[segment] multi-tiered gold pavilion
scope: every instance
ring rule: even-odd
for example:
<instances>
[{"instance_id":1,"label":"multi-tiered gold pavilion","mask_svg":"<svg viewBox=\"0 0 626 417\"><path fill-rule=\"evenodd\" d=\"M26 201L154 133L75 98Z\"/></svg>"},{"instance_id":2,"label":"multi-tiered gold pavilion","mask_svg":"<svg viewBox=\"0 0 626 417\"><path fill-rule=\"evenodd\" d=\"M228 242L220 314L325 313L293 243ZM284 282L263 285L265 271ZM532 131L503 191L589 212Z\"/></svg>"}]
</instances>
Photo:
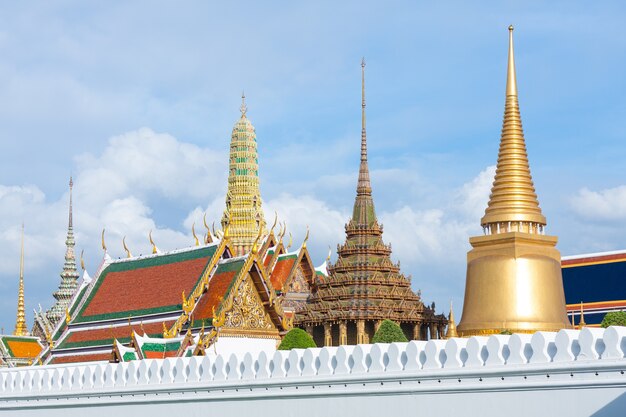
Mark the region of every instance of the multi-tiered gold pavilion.
<instances>
[{"instance_id":1,"label":"multi-tiered gold pavilion","mask_svg":"<svg viewBox=\"0 0 626 417\"><path fill-rule=\"evenodd\" d=\"M496 172L489 203L481 222L485 235L469 238L473 249L468 253L465 298L462 318L457 329L461 336L499 333L506 330L516 332L554 331L570 327L566 314L559 251L555 248L557 237L544 235L546 220L541 211L530 172L518 101L513 44L513 27L509 26L509 45L505 111Z\"/></svg>"},{"instance_id":2,"label":"multi-tiered gold pavilion","mask_svg":"<svg viewBox=\"0 0 626 417\"><path fill-rule=\"evenodd\" d=\"M356 196L351 219L345 227L346 242L338 248L338 261L328 267L328 276L320 278L313 283L311 299L304 309L297 312L295 324L309 331L318 346L335 346L339 345L369 343L381 322L387 318L399 324L408 339L443 338L443 331L447 323L445 316L435 315L434 306L426 307L420 297L412 291L410 280L401 273L399 266L390 260L391 247L382 241L383 228L376 216L368 167L366 130L364 60L362 66L362 122L360 164Z\"/></svg>"}]
</instances>

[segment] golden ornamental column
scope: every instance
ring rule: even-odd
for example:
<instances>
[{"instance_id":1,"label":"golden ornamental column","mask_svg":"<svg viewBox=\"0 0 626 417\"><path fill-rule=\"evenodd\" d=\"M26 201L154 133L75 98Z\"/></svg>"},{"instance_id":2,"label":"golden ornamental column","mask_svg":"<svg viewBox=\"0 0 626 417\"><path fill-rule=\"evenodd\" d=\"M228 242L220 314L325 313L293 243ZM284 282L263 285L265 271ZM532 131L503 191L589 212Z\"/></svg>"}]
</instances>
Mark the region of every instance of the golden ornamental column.
<instances>
[{"instance_id":1,"label":"golden ornamental column","mask_svg":"<svg viewBox=\"0 0 626 417\"><path fill-rule=\"evenodd\" d=\"M324 326L324 346L332 346L332 324L328 323L324 323L323 328Z\"/></svg>"},{"instance_id":2,"label":"golden ornamental column","mask_svg":"<svg viewBox=\"0 0 626 417\"><path fill-rule=\"evenodd\" d=\"M344 320L339 323L339 345L347 345L347 324Z\"/></svg>"},{"instance_id":3,"label":"golden ornamental column","mask_svg":"<svg viewBox=\"0 0 626 417\"><path fill-rule=\"evenodd\" d=\"M560 254L556 248L557 237L545 235L546 220L541 211L530 172L518 101L513 46L513 26L510 27L505 111L496 171L489 202L481 222L485 235L469 238L473 249L468 252L465 297L462 317L456 331L462 336L497 334L505 330L516 332L529 333L542 330L553 331L571 327L567 321L560 263Z\"/></svg>"},{"instance_id":4,"label":"golden ornamental column","mask_svg":"<svg viewBox=\"0 0 626 417\"><path fill-rule=\"evenodd\" d=\"M413 336L412 340L421 340L421 324L418 323L413 325Z\"/></svg>"},{"instance_id":5,"label":"golden ornamental column","mask_svg":"<svg viewBox=\"0 0 626 417\"><path fill-rule=\"evenodd\" d=\"M363 344L367 343L365 339L365 322L362 320L358 320L356 321L357 335L357 344Z\"/></svg>"}]
</instances>

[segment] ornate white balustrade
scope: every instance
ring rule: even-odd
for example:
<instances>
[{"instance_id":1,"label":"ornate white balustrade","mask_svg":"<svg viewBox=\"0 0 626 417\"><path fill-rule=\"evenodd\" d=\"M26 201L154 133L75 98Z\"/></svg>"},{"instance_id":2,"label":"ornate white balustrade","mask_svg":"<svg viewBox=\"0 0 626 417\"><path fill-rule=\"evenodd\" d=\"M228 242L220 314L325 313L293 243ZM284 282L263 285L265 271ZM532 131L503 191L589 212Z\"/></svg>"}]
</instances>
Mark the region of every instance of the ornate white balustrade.
<instances>
[{"instance_id":1,"label":"ornate white balustrade","mask_svg":"<svg viewBox=\"0 0 626 417\"><path fill-rule=\"evenodd\" d=\"M263 400L367 396L373 394L388 396L451 393L453 399L465 394L470 403L470 394L478 392L533 391L579 388L605 388L611 391L610 398L626 393L626 327L610 327L606 329L585 328L581 331L563 330L557 333L539 332L532 335L520 334L397 343L319 348L244 355L212 356L134 361L120 364L104 363L40 366L0 370L0 412L45 408L55 412L65 409L80 410L80 406L100 404L104 407L114 404L132 406L136 415L142 415L136 407L142 404L228 401Z\"/></svg>"}]
</instances>

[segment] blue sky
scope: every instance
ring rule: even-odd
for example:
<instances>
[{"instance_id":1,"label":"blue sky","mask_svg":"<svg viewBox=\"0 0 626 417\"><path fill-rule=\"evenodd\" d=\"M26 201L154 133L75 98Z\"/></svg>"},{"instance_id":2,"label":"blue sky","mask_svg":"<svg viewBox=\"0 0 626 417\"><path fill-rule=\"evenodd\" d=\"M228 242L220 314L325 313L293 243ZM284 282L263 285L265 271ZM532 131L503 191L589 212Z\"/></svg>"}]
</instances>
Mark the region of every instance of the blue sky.
<instances>
[{"instance_id":1,"label":"blue sky","mask_svg":"<svg viewBox=\"0 0 626 417\"><path fill-rule=\"evenodd\" d=\"M37 304L49 307L63 262L69 174L75 178L75 227L78 251L84 248L87 267L92 276L100 263L99 233L106 226L109 251L121 257L124 234L134 254L149 252L148 230L164 251L192 244L190 228L207 210L209 219L220 220L226 183L226 161L231 129L238 116L241 90L246 92L249 116L257 130L262 194L269 219L276 209L299 242L308 223L312 229L309 247L318 265L341 240L354 198L359 154L360 118L360 58L366 56L368 129L371 175L378 214L385 227L385 240L393 245L394 255L427 302L434 301L442 311L452 298L461 312L468 236L480 234L479 220L485 209L496 159L504 102L508 24L515 24L516 60L521 109L533 176L550 233L557 235L563 255L626 248L626 181L623 165L626 155L625 99L626 39L622 34L626 8L619 2L486 2L469 6L466 2L231 2L227 4L203 2L108 2L100 4L68 1L0 5L0 291L1 324L8 333L14 325L19 257L19 227L23 219L26 229L26 290L29 326Z\"/></svg>"}]
</instances>

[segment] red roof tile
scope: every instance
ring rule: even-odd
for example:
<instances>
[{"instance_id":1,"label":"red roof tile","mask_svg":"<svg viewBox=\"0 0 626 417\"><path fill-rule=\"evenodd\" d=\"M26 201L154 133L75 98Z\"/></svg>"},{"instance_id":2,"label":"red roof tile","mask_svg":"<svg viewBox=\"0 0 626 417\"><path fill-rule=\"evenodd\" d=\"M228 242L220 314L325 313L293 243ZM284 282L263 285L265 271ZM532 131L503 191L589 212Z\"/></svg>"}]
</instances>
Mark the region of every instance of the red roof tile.
<instances>
[{"instance_id":1,"label":"red roof tile","mask_svg":"<svg viewBox=\"0 0 626 417\"><path fill-rule=\"evenodd\" d=\"M143 323L143 331L141 325L111 327L89 330L78 331L72 328L69 334L56 349L62 349L78 347L97 346L103 346L112 345L114 337L122 342L129 339L132 330L139 334L145 333L154 336L162 334L163 322ZM166 321L165 324L169 329L175 321Z\"/></svg>"},{"instance_id":2,"label":"red roof tile","mask_svg":"<svg viewBox=\"0 0 626 417\"><path fill-rule=\"evenodd\" d=\"M279 257L274 267L270 276L270 280L273 286L276 291L281 291L297 259L296 255L291 255L284 257Z\"/></svg>"},{"instance_id":3,"label":"red roof tile","mask_svg":"<svg viewBox=\"0 0 626 417\"><path fill-rule=\"evenodd\" d=\"M234 278L238 274L245 263L245 259L219 264L217 269L209 281L208 290L201 297L193 312L194 323L197 320L203 320L213 318L213 309L217 310L221 302L226 296L229 289Z\"/></svg>"},{"instance_id":4,"label":"red roof tile","mask_svg":"<svg viewBox=\"0 0 626 417\"><path fill-rule=\"evenodd\" d=\"M105 361L109 361L111 358L111 353L97 353L95 354L74 355L68 356L55 357L51 360L50 364L54 364L77 363L82 362Z\"/></svg>"},{"instance_id":5,"label":"red roof tile","mask_svg":"<svg viewBox=\"0 0 626 417\"><path fill-rule=\"evenodd\" d=\"M85 305L73 322L97 321L112 318L121 318L181 309L181 293L190 294L198 283L209 261L215 252L217 246L210 246L196 250L111 264L101 274Z\"/></svg>"}]
</instances>

